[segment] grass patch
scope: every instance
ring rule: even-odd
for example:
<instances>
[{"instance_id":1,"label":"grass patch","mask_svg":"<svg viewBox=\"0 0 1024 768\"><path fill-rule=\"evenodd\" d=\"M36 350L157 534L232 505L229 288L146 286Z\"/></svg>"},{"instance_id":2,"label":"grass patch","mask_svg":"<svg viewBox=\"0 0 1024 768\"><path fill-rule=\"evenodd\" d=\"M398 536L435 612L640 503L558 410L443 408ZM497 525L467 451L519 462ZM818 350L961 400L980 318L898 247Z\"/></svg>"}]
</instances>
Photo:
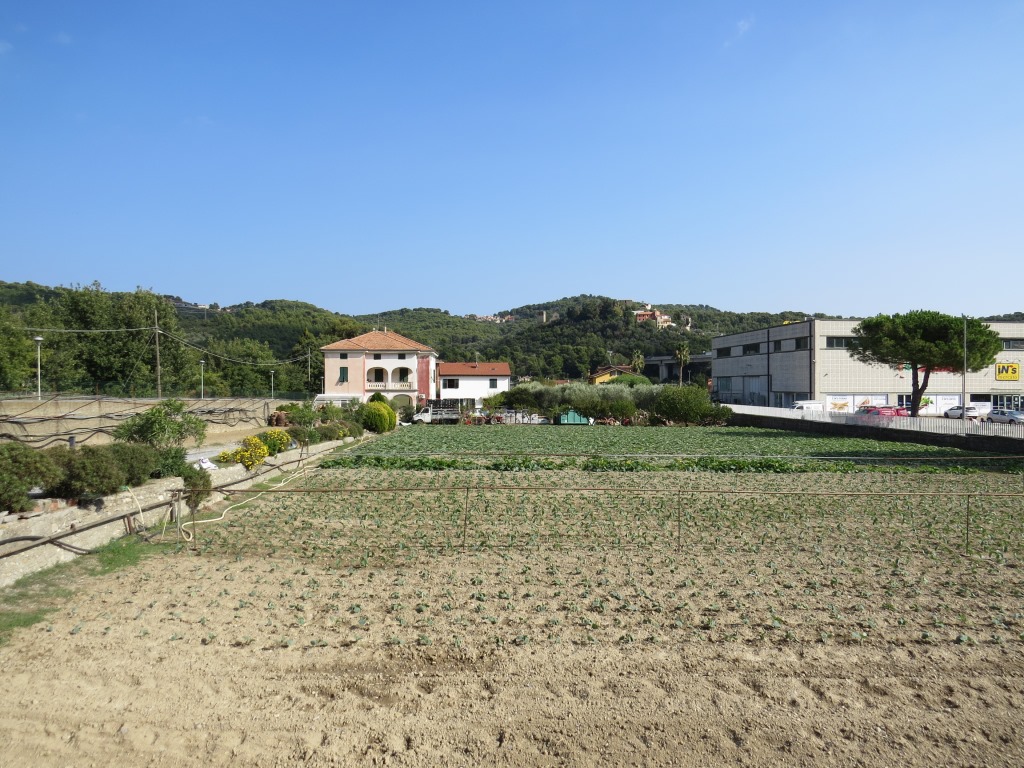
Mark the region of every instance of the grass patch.
<instances>
[{"instance_id":1,"label":"grass patch","mask_svg":"<svg viewBox=\"0 0 1024 768\"><path fill-rule=\"evenodd\" d=\"M39 623L69 600L74 594L79 582L83 579L135 566L148 556L173 549L175 544L150 544L135 535L113 541L97 550L91 555L79 557L73 561L62 563L22 578L9 587L0 591L0 646L6 645L15 630Z\"/></svg>"}]
</instances>

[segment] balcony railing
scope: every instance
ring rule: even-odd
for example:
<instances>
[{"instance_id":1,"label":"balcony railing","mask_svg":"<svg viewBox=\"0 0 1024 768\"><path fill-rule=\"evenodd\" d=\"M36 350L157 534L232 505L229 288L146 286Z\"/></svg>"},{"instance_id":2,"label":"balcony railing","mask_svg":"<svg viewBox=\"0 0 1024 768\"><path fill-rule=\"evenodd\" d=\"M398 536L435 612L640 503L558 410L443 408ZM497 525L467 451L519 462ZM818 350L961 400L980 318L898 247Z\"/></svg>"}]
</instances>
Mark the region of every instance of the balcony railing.
<instances>
[{"instance_id":1,"label":"balcony railing","mask_svg":"<svg viewBox=\"0 0 1024 768\"><path fill-rule=\"evenodd\" d=\"M366 384L366 390L411 390L415 387L412 382L384 382L368 381Z\"/></svg>"}]
</instances>

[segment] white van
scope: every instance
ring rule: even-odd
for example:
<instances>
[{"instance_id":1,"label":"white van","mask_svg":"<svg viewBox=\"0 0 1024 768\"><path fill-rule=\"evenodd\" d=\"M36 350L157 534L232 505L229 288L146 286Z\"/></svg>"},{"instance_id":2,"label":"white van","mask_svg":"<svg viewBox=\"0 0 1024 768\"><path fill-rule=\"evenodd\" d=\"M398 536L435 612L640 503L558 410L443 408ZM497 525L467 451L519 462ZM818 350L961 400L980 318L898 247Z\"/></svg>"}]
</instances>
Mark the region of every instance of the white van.
<instances>
[{"instance_id":1,"label":"white van","mask_svg":"<svg viewBox=\"0 0 1024 768\"><path fill-rule=\"evenodd\" d=\"M821 401L805 400L795 401L791 407L791 410L808 411L813 411L824 412L824 405Z\"/></svg>"}]
</instances>

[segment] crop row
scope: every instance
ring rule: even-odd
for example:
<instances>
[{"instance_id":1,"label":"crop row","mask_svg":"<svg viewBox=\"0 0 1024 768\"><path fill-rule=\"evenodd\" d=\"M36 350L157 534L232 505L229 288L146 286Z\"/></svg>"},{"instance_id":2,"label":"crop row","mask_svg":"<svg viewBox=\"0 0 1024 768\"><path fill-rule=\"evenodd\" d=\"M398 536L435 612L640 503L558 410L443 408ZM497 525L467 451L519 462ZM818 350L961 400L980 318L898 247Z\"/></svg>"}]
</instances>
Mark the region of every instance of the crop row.
<instances>
[{"instance_id":1,"label":"crop row","mask_svg":"<svg viewBox=\"0 0 1024 768\"><path fill-rule=\"evenodd\" d=\"M485 483L496 474L484 471L441 473L335 469L314 473L301 488L256 497L216 526L200 527L199 546L214 558L200 560L186 599L175 598L196 616L175 609L196 638L272 649L300 645L450 646L468 651L542 643L671 645L694 642L792 643L999 644L1024 642L1024 577L1019 567L1024 541L1018 494L937 492L934 476L868 477L876 490L864 493L850 477L821 475L766 477L694 475L689 488L662 485L681 478L669 473L627 473L600 477L604 488L570 486L589 477L572 471L502 475L503 487ZM231 622L217 629L202 622L215 604L234 606Z\"/></svg>"},{"instance_id":2,"label":"crop row","mask_svg":"<svg viewBox=\"0 0 1024 768\"><path fill-rule=\"evenodd\" d=\"M533 453L543 455L672 455L846 457L891 457L960 458L971 454L953 448L855 438L833 437L749 427L655 428L512 426L486 426L418 427L404 428L356 449L355 453L454 455L465 453L499 454L508 453Z\"/></svg>"}]
</instances>

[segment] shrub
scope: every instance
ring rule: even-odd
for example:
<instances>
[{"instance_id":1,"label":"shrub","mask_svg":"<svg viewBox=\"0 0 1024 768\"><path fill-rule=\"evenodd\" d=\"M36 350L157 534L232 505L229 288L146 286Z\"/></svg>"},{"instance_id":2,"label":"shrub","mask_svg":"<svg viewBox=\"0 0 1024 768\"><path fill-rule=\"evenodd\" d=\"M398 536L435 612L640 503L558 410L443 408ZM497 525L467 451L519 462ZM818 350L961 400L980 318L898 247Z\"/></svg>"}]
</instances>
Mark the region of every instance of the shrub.
<instances>
[{"instance_id":1,"label":"shrub","mask_svg":"<svg viewBox=\"0 0 1024 768\"><path fill-rule=\"evenodd\" d=\"M346 433L344 429L341 425L334 423L326 423L318 426L316 430L321 438L326 441L331 441L338 440L345 437Z\"/></svg>"},{"instance_id":2,"label":"shrub","mask_svg":"<svg viewBox=\"0 0 1024 768\"><path fill-rule=\"evenodd\" d=\"M248 471L259 465L270 455L266 444L258 436L249 436L244 439L240 447L229 451L223 451L214 458L217 463L241 463Z\"/></svg>"},{"instance_id":3,"label":"shrub","mask_svg":"<svg viewBox=\"0 0 1024 768\"><path fill-rule=\"evenodd\" d=\"M126 484L127 476L112 451L101 447L85 446L73 452L65 448L52 449L48 453L64 472L58 481L47 488L48 495L68 499L91 495L105 495L113 493Z\"/></svg>"},{"instance_id":4,"label":"shrub","mask_svg":"<svg viewBox=\"0 0 1024 768\"><path fill-rule=\"evenodd\" d=\"M332 403L325 403L319 410L319 417L321 422L339 422L343 420L347 412L346 409Z\"/></svg>"},{"instance_id":5,"label":"shrub","mask_svg":"<svg viewBox=\"0 0 1024 768\"><path fill-rule=\"evenodd\" d=\"M302 404L292 403L278 407L277 411L282 411L288 414L288 419L291 424L308 427L311 427L320 418L320 414L314 410L311 402L307 402Z\"/></svg>"},{"instance_id":6,"label":"shrub","mask_svg":"<svg viewBox=\"0 0 1024 768\"><path fill-rule=\"evenodd\" d=\"M387 404L387 399L381 392L376 392L368 398L368 403L383 403Z\"/></svg>"},{"instance_id":7,"label":"shrub","mask_svg":"<svg viewBox=\"0 0 1024 768\"><path fill-rule=\"evenodd\" d=\"M241 446L234 451L235 460L243 465L247 470L251 470L256 467L262 464L269 454L267 446L258 437L250 436L244 439Z\"/></svg>"},{"instance_id":8,"label":"shrub","mask_svg":"<svg viewBox=\"0 0 1024 768\"><path fill-rule=\"evenodd\" d=\"M162 402L144 412L136 414L117 427L114 432L115 439L122 442L137 443L144 443L160 448L179 446L188 438L194 438L197 444L201 444L205 438L206 430L206 423L198 417L186 412L184 403L178 400L170 399Z\"/></svg>"},{"instance_id":9,"label":"shrub","mask_svg":"<svg viewBox=\"0 0 1024 768\"><path fill-rule=\"evenodd\" d=\"M345 430L348 436L359 438L363 436L364 430L361 424L355 421L344 420L339 423Z\"/></svg>"},{"instance_id":10,"label":"shrub","mask_svg":"<svg viewBox=\"0 0 1024 768\"><path fill-rule=\"evenodd\" d=\"M665 385L660 390L657 397L654 410L656 415L662 419L668 421L699 424L714 423L721 413L712 403L706 389L698 386L685 386Z\"/></svg>"},{"instance_id":11,"label":"shrub","mask_svg":"<svg viewBox=\"0 0 1024 768\"><path fill-rule=\"evenodd\" d=\"M199 504L210 496L212 485L212 478L209 472L187 464L181 475L183 479L185 488L185 502L191 510L198 508Z\"/></svg>"},{"instance_id":12,"label":"shrub","mask_svg":"<svg viewBox=\"0 0 1024 768\"><path fill-rule=\"evenodd\" d=\"M149 445L140 443L115 443L108 448L124 471L128 486L138 486L143 484L157 472L161 465L162 456L161 452Z\"/></svg>"},{"instance_id":13,"label":"shrub","mask_svg":"<svg viewBox=\"0 0 1024 768\"><path fill-rule=\"evenodd\" d=\"M28 494L33 487L46 487L57 482L61 472L50 456L18 443L0 443L0 510L19 512L28 510L31 504Z\"/></svg>"},{"instance_id":14,"label":"shrub","mask_svg":"<svg viewBox=\"0 0 1024 768\"><path fill-rule=\"evenodd\" d=\"M274 456L283 451L289 448L291 441L291 437L284 429L270 429L258 435L259 439L264 443L268 450L270 456Z\"/></svg>"},{"instance_id":15,"label":"shrub","mask_svg":"<svg viewBox=\"0 0 1024 768\"><path fill-rule=\"evenodd\" d=\"M156 469L152 474L153 477L164 478L181 476L185 468L189 466L187 461L186 450L182 447L178 446L163 449L159 451L158 456L159 461Z\"/></svg>"},{"instance_id":16,"label":"shrub","mask_svg":"<svg viewBox=\"0 0 1024 768\"><path fill-rule=\"evenodd\" d=\"M287 429L287 432L294 441L300 445L312 445L320 442L320 435L318 431L310 427L298 426L292 426Z\"/></svg>"},{"instance_id":17,"label":"shrub","mask_svg":"<svg viewBox=\"0 0 1024 768\"><path fill-rule=\"evenodd\" d=\"M359 410L360 419L364 428L377 433L384 433L394 430L397 425L397 418L395 413L387 404L379 402L369 402Z\"/></svg>"}]
</instances>

